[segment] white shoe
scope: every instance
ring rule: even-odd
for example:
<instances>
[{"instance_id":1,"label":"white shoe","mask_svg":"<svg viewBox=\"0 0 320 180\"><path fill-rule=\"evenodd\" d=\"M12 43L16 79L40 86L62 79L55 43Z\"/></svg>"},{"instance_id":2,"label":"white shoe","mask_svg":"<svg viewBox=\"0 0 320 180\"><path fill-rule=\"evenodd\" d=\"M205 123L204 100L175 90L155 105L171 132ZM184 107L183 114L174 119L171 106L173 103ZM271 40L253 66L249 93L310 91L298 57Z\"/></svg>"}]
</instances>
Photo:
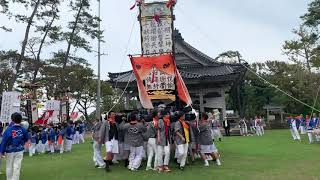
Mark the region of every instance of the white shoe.
<instances>
[{"instance_id":1,"label":"white shoe","mask_svg":"<svg viewBox=\"0 0 320 180\"><path fill-rule=\"evenodd\" d=\"M113 160L111 161L115 164L119 164L119 161L115 160Z\"/></svg>"},{"instance_id":2,"label":"white shoe","mask_svg":"<svg viewBox=\"0 0 320 180\"><path fill-rule=\"evenodd\" d=\"M153 170L153 168L151 167L146 167L146 171Z\"/></svg>"},{"instance_id":3,"label":"white shoe","mask_svg":"<svg viewBox=\"0 0 320 180\"><path fill-rule=\"evenodd\" d=\"M133 168L132 168L129 170L136 172L134 171L139 171L137 169Z\"/></svg>"},{"instance_id":4,"label":"white shoe","mask_svg":"<svg viewBox=\"0 0 320 180\"><path fill-rule=\"evenodd\" d=\"M216 162L217 165L220 166L221 166L221 163L219 159L217 159Z\"/></svg>"},{"instance_id":5,"label":"white shoe","mask_svg":"<svg viewBox=\"0 0 320 180\"><path fill-rule=\"evenodd\" d=\"M100 169L104 169L106 166L104 164L103 166L99 166L96 168Z\"/></svg>"},{"instance_id":6,"label":"white shoe","mask_svg":"<svg viewBox=\"0 0 320 180\"><path fill-rule=\"evenodd\" d=\"M204 165L205 167L209 167L209 162L207 161L205 161Z\"/></svg>"}]
</instances>

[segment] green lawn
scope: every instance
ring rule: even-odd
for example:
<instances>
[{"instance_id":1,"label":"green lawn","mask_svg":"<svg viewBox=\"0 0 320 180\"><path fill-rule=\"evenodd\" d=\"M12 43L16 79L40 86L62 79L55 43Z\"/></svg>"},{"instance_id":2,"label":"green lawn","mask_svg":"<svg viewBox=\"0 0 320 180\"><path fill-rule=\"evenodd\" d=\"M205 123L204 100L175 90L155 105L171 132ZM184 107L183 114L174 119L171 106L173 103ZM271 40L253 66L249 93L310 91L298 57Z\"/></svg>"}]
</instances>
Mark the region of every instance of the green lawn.
<instances>
[{"instance_id":1,"label":"green lawn","mask_svg":"<svg viewBox=\"0 0 320 180\"><path fill-rule=\"evenodd\" d=\"M193 180L212 179L217 180L222 179L253 180L296 179L313 180L320 179L320 144L315 144L309 145L305 135L302 143L292 141L288 130L276 130L272 131L266 131L265 137L236 137L224 138L222 142L216 143L222 155L222 166L218 167L213 164L207 168L203 167L202 163L199 159L195 165L189 166L182 172L174 167L172 168L173 172L168 174L161 174L154 172L147 172L143 170L136 172L130 172L121 165L112 166L112 173L107 173L100 169L94 169L92 161L92 153L90 141L82 145L74 146L72 154L67 154L43 155L31 158L25 157L23 164L21 180L101 180L105 179L112 180L122 180L126 179L131 180L141 180L174 179ZM5 179L5 175L0 175L0 179ZM4 167L2 169L4 173Z\"/></svg>"}]
</instances>

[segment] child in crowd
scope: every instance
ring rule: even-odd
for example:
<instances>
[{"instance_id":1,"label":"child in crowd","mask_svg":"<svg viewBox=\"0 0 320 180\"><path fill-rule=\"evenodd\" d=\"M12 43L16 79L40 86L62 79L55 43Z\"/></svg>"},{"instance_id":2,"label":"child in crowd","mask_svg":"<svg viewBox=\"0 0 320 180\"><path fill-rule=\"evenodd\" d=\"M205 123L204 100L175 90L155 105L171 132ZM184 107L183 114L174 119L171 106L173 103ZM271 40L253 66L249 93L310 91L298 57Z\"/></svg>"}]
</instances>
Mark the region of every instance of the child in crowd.
<instances>
[{"instance_id":1,"label":"child in crowd","mask_svg":"<svg viewBox=\"0 0 320 180\"><path fill-rule=\"evenodd\" d=\"M48 137L47 132L47 130L44 126L41 131L41 143L39 143L40 145L39 153L43 153L41 154L45 153L47 146Z\"/></svg>"},{"instance_id":2,"label":"child in crowd","mask_svg":"<svg viewBox=\"0 0 320 180\"><path fill-rule=\"evenodd\" d=\"M36 127L32 127L30 130L29 136L30 136L31 141L29 149L29 156L32 157L36 152L36 147L38 143L38 138L37 131Z\"/></svg>"},{"instance_id":3,"label":"child in crowd","mask_svg":"<svg viewBox=\"0 0 320 180\"><path fill-rule=\"evenodd\" d=\"M73 123L72 121L69 121L66 129L66 135L64 145L65 148L64 149L65 152L71 152L72 148L73 140L74 136L74 132Z\"/></svg>"},{"instance_id":4,"label":"child in crowd","mask_svg":"<svg viewBox=\"0 0 320 180\"><path fill-rule=\"evenodd\" d=\"M54 127L53 123L52 125L51 123L49 126L49 134L48 147L50 148L48 148L50 151L50 153L54 153L55 151L56 137L56 133Z\"/></svg>"}]
</instances>

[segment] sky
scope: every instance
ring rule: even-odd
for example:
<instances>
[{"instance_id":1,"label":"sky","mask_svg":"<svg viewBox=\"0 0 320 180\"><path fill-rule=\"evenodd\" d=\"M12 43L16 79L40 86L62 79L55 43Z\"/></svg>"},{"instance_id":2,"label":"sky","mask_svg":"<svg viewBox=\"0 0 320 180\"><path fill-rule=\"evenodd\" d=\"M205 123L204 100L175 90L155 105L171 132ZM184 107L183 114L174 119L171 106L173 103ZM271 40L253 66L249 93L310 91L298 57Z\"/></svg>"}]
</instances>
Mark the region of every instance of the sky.
<instances>
[{"instance_id":1,"label":"sky","mask_svg":"<svg viewBox=\"0 0 320 180\"><path fill-rule=\"evenodd\" d=\"M179 0L173 13L176 15L175 26L181 33L186 42L213 58L217 56L221 53L230 50L238 50L248 62L262 62L268 60L287 60L286 56L284 56L281 49L284 41L294 38L292 33L292 29L297 28L301 22L299 17L307 12L307 5L312 0L206 0ZM101 0L102 26L104 33L104 41L101 52L105 54L101 60L101 77L106 80L108 72L118 72L132 69L127 55L140 53L140 36L139 23L137 20L137 8L131 11L129 9L133 4L135 0ZM0 16L0 27L4 24L12 28L14 32L8 33L0 31L0 50L9 49L15 49L20 50L20 44L23 38L25 27L23 24L18 24L4 16ZM95 53L88 53L81 51L76 55L86 58L96 73L97 65L97 57ZM63 49L67 48L65 44L60 44L55 46L45 48L44 57L50 57L52 54L52 50ZM71 17L68 8L64 7L60 10L63 15L58 23L63 24ZM92 10L97 13L97 5L96 1L92 0ZM91 44L96 49L97 42L92 40ZM14 11L23 11L18 6Z\"/></svg>"}]
</instances>

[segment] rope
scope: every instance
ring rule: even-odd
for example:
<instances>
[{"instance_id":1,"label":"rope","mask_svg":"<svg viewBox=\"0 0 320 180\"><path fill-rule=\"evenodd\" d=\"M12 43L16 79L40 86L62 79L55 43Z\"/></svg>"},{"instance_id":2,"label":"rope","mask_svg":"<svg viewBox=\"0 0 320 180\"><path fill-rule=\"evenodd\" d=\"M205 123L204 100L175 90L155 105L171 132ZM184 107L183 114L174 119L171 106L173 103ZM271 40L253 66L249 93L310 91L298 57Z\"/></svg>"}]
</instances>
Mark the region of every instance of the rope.
<instances>
[{"instance_id":1,"label":"rope","mask_svg":"<svg viewBox=\"0 0 320 180\"><path fill-rule=\"evenodd\" d=\"M289 97L302 104L312 109L312 111L314 110L318 112L320 112L320 110L317 109L302 101L294 97L288 93L283 90L279 88L275 85L271 83L252 70L252 69L248 67L243 64L240 64L252 73L255 74L255 75L266 83L270 85L272 87L278 90ZM318 92L319 94L319 91Z\"/></svg>"},{"instance_id":2,"label":"rope","mask_svg":"<svg viewBox=\"0 0 320 180\"><path fill-rule=\"evenodd\" d=\"M127 54L131 40L134 28L135 25L137 21L134 21L134 23L132 25L129 38L127 42L126 48L125 51L120 67L119 72L121 72L124 64L125 59L127 58ZM115 89L116 89L118 84L118 80L116 80ZM136 17L135 15L134 17Z\"/></svg>"},{"instance_id":3,"label":"rope","mask_svg":"<svg viewBox=\"0 0 320 180\"><path fill-rule=\"evenodd\" d=\"M320 85L318 88L316 97L314 101L313 107L315 107L318 97L320 88ZM310 116L311 118L313 114L313 108Z\"/></svg>"},{"instance_id":4,"label":"rope","mask_svg":"<svg viewBox=\"0 0 320 180\"><path fill-rule=\"evenodd\" d=\"M119 98L116 102L110 109L110 110L107 111L107 114L110 114L108 113L114 109L116 105L118 105L120 101L127 89L131 81L133 76L133 72L132 72L128 81L122 93Z\"/></svg>"},{"instance_id":5,"label":"rope","mask_svg":"<svg viewBox=\"0 0 320 180\"><path fill-rule=\"evenodd\" d=\"M288 93L283 90L279 88L275 85L266 80L246 66L242 64L241 65L243 66L248 70L253 73L258 77L264 81L266 83L270 85L270 86L275 88L284 94L298 102L312 109L312 113L315 109L315 111L320 112L320 110L316 109L315 107L318 96L319 95L320 87L319 87L316 99L315 100L314 105L313 107L306 103L294 97ZM206 40L211 40L212 42L212 38L210 36L203 32L201 28L195 23L191 17L188 17L188 22L192 23L194 27L196 27L202 36L206 37ZM177 8L184 16L187 16L181 9Z\"/></svg>"}]
</instances>

